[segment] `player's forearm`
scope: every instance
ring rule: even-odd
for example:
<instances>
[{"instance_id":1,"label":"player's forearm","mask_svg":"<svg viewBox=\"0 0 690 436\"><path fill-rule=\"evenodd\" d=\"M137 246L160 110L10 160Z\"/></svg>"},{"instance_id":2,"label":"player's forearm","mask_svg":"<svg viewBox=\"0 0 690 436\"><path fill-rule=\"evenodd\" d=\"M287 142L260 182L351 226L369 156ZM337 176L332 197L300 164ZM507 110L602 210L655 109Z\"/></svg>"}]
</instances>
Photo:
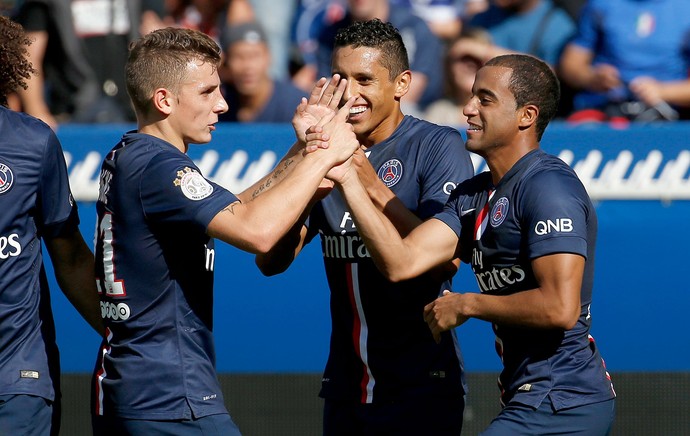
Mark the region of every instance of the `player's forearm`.
<instances>
[{"instance_id":1,"label":"player's forearm","mask_svg":"<svg viewBox=\"0 0 690 436\"><path fill-rule=\"evenodd\" d=\"M286 166L291 167L286 176L275 186L245 203L236 202L230 205L216 215L210 224L208 230L208 234L254 254L264 254L273 249L297 222L311 202L326 172L334 165L333 160L324 154L313 153L296 162L289 159L284 162Z\"/></svg>"},{"instance_id":2,"label":"player's forearm","mask_svg":"<svg viewBox=\"0 0 690 436\"><path fill-rule=\"evenodd\" d=\"M567 330L573 327L578 318L573 319L565 310L565 306L551 300L545 296L541 289L537 288L508 295L492 295L473 293L462 294L463 301L461 312L463 316L481 319L492 323L530 328L549 329L560 329Z\"/></svg>"},{"instance_id":3,"label":"player's forearm","mask_svg":"<svg viewBox=\"0 0 690 436\"><path fill-rule=\"evenodd\" d=\"M400 235L404 237L423 221L409 210L399 198L386 186L379 180L375 183L366 183L366 190L369 197L378 210L382 211L395 227Z\"/></svg>"},{"instance_id":4,"label":"player's forearm","mask_svg":"<svg viewBox=\"0 0 690 436\"><path fill-rule=\"evenodd\" d=\"M240 200L245 203L251 200L257 196L265 192L282 180L286 176L297 161L301 159L301 152L304 145L295 142L283 157L269 173L239 194L237 196Z\"/></svg>"},{"instance_id":5,"label":"player's forearm","mask_svg":"<svg viewBox=\"0 0 690 436\"><path fill-rule=\"evenodd\" d=\"M369 196L366 189L357 177L353 177L338 186L352 214L358 233L362 238L378 269L391 281L399 281L410 277L407 273L406 268L409 264L406 257L407 251L403 240L398 231L390 220L378 209Z\"/></svg>"},{"instance_id":6,"label":"player's forearm","mask_svg":"<svg viewBox=\"0 0 690 436\"><path fill-rule=\"evenodd\" d=\"M88 323L99 335L103 335L104 329L100 308L100 303L95 283L94 270L94 256L84 242L80 234L77 232L70 237L66 238L56 238L52 240L46 240L46 245L50 254L58 284L68 300Z\"/></svg>"}]
</instances>

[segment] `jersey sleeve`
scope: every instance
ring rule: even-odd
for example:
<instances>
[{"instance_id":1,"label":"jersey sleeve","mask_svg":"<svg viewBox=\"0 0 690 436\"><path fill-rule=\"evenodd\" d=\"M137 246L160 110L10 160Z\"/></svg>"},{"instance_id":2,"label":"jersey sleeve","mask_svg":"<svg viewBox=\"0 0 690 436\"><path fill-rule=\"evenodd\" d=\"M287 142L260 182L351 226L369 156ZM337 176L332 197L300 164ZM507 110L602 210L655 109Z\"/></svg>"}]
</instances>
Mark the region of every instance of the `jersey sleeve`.
<instances>
[{"instance_id":1,"label":"jersey sleeve","mask_svg":"<svg viewBox=\"0 0 690 436\"><path fill-rule=\"evenodd\" d=\"M437 219L444 223L454 231L459 239L461 235L462 225L458 211L460 203L460 193L456 190L451 193L451 194L447 202L444 206L442 210L432 218Z\"/></svg>"},{"instance_id":2,"label":"jersey sleeve","mask_svg":"<svg viewBox=\"0 0 690 436\"><path fill-rule=\"evenodd\" d=\"M421 167L420 179L421 185L419 207L417 212L421 219L426 219L441 211L448 198L451 191L460 183L470 178L475 174L469 154L466 150L461 135L457 130L450 128L444 128L437 131L430 139L421 152L426 159Z\"/></svg>"},{"instance_id":3,"label":"jersey sleeve","mask_svg":"<svg viewBox=\"0 0 690 436\"><path fill-rule=\"evenodd\" d=\"M518 211L523 233L527 235L527 255L531 259L546 255L558 253L570 253L577 254L587 257L587 234L589 215L588 196L583 186L574 174L556 170L539 172L524 186L523 193L518 204Z\"/></svg>"},{"instance_id":4,"label":"jersey sleeve","mask_svg":"<svg viewBox=\"0 0 690 436\"><path fill-rule=\"evenodd\" d=\"M47 135L46 145L42 158L37 201L39 212L36 220L41 235L45 237L52 237L71 232L78 228L79 221L77 207L71 193L68 174L61 144L52 130Z\"/></svg>"},{"instance_id":5,"label":"jersey sleeve","mask_svg":"<svg viewBox=\"0 0 690 436\"><path fill-rule=\"evenodd\" d=\"M239 200L236 196L219 185L206 179L190 159L183 156L162 153L156 156L151 160L142 174L140 189L142 206L147 217L161 222L191 222L205 230L215 215L228 205Z\"/></svg>"}]
</instances>

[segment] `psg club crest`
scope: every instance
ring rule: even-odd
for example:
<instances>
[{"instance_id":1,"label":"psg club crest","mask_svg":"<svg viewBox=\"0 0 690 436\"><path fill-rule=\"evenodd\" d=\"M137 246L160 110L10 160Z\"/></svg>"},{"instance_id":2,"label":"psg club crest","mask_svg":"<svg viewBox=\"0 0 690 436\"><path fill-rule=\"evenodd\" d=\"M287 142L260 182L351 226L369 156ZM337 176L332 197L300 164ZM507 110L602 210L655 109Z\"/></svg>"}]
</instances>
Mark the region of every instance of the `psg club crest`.
<instances>
[{"instance_id":1,"label":"psg club crest","mask_svg":"<svg viewBox=\"0 0 690 436\"><path fill-rule=\"evenodd\" d=\"M403 172L403 168L402 164L399 160L395 159L391 159L386 162L379 168L377 173L379 178L390 188L399 182L402 176Z\"/></svg>"},{"instance_id":2,"label":"psg club crest","mask_svg":"<svg viewBox=\"0 0 690 436\"><path fill-rule=\"evenodd\" d=\"M494 205L491 211L490 218L490 222L492 227L496 227L500 225L505 219L508 213L509 207L509 200L505 197L500 197Z\"/></svg>"},{"instance_id":3,"label":"psg club crest","mask_svg":"<svg viewBox=\"0 0 690 436\"><path fill-rule=\"evenodd\" d=\"M0 195L6 193L12 188L14 180L14 176L10 168L5 164L0 162Z\"/></svg>"},{"instance_id":4,"label":"psg club crest","mask_svg":"<svg viewBox=\"0 0 690 436\"><path fill-rule=\"evenodd\" d=\"M177 172L177 177L173 182L175 186L179 186L182 192L188 199L196 201L201 200L209 196L213 191L213 186L200 174L196 171L186 166L184 169Z\"/></svg>"}]
</instances>

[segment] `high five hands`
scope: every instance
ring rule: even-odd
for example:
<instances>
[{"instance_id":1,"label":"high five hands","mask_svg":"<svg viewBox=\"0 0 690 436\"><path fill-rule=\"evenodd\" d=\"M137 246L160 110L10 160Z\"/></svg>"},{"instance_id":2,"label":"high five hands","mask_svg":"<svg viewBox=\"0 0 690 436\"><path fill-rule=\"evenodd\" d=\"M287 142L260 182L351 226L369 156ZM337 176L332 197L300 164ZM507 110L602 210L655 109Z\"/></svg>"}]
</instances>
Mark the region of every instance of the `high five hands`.
<instances>
[{"instance_id":1,"label":"high five hands","mask_svg":"<svg viewBox=\"0 0 690 436\"><path fill-rule=\"evenodd\" d=\"M320 121L326 117L333 117L336 113L347 86L347 79L341 79L339 75L335 73L330 81L323 77L317 81L308 98L303 98L297 107L292 120L292 124L299 143L306 144L306 130L317 125ZM320 144L316 142L305 150L307 152L312 152L319 148L328 148L327 139Z\"/></svg>"}]
</instances>

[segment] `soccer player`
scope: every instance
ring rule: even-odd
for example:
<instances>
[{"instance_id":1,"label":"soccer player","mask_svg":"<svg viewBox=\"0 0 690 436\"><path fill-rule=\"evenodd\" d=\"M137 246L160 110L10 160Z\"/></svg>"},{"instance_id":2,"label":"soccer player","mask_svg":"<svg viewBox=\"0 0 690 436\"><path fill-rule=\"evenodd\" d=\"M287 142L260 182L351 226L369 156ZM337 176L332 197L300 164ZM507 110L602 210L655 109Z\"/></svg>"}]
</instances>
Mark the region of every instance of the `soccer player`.
<instances>
[{"instance_id":1,"label":"soccer player","mask_svg":"<svg viewBox=\"0 0 690 436\"><path fill-rule=\"evenodd\" d=\"M614 419L615 395L610 378L590 332L594 257L597 222L595 210L584 187L572 169L559 159L542 151L538 145L544 130L556 111L560 94L558 81L547 64L528 55L508 55L494 58L478 71L471 99L463 109L468 121L466 148L486 159L490 171L482 173L459 185L453 192L443 211L403 236L370 199L365 185L352 168L338 171L337 185L352 213L352 217L375 263L385 276L396 282L412 279L457 256L472 265L481 293L447 293L425 307L425 319L436 338L473 317L493 323L496 345L504 367L499 379L503 409L483 435L556 434L605 435L610 431Z\"/></svg>"},{"instance_id":2,"label":"soccer player","mask_svg":"<svg viewBox=\"0 0 690 436\"><path fill-rule=\"evenodd\" d=\"M94 373L92 414L94 435L198 434L232 436L240 433L227 411L215 369L215 354L212 333L212 291L215 254L212 237L253 253L266 252L294 225L329 169L349 158L359 145L350 125L345 122L352 100L336 114L338 144L309 154L300 153L302 145L296 145L275 171L254 188L236 195L207 180L186 153L190 144L209 142L219 115L228 109L220 91L220 81L217 70L222 55L216 43L202 32L167 27L148 34L131 47L126 68L127 88L138 118L137 130L126 133L105 158L101 168L99 197L97 202L96 275L106 332ZM330 106L336 108L346 82L337 87L325 88L337 98Z\"/></svg>"},{"instance_id":3,"label":"soccer player","mask_svg":"<svg viewBox=\"0 0 690 436\"><path fill-rule=\"evenodd\" d=\"M4 16L0 16L0 133L0 274L0 435L58 435L60 426L60 366L47 279L44 267L41 240L45 245L52 262L57 281L62 291L79 312L100 335L103 330L94 278L93 255L80 234L77 206L71 195L66 166L61 146L53 131L43 122L31 116L7 109L7 96L21 87L26 87L26 79L35 72L27 58L27 47L31 43L21 26Z\"/></svg>"},{"instance_id":4,"label":"soccer player","mask_svg":"<svg viewBox=\"0 0 690 436\"><path fill-rule=\"evenodd\" d=\"M399 283L391 283L376 269L357 231L348 208L338 192L333 191L313 206L307 220L269 254L256 256L256 263L265 274L276 274L286 269L305 244L319 233L331 298L330 304L332 327L329 356L324 373L320 396L324 398L324 435L331 435L460 435L464 404L463 367L460 351L453 331L444 333L436 344L423 318L423 308L450 286L448 268L454 273L457 266L450 262L437 271ZM442 127L402 114L400 104L412 81L405 48L400 33L390 24L372 20L354 23L337 34L332 65L332 73L348 80L344 98L356 98L348 118L364 151L357 153L354 159L372 201L394 221L400 232L408 232L426 218L440 211L454 185L474 175L472 165L458 130Z\"/></svg>"}]
</instances>

